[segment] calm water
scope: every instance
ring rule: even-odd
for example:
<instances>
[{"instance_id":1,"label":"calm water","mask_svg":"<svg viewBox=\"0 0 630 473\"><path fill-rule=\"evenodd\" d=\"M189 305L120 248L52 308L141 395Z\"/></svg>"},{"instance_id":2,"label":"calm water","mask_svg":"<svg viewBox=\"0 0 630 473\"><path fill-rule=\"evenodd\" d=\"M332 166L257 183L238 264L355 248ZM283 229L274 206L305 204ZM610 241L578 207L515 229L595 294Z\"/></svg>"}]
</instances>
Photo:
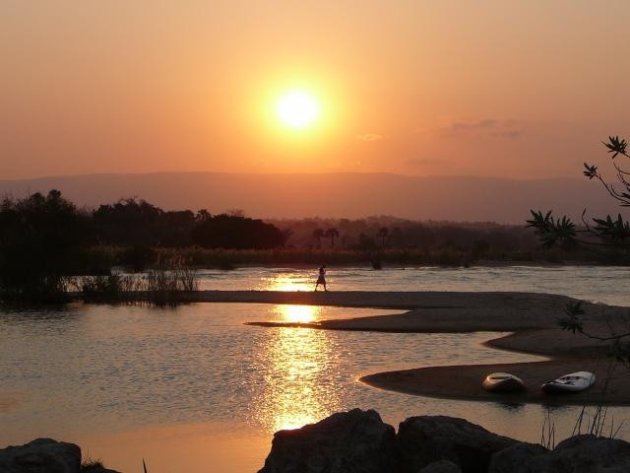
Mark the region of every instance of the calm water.
<instances>
[{"instance_id":1,"label":"calm water","mask_svg":"<svg viewBox=\"0 0 630 473\"><path fill-rule=\"evenodd\" d=\"M557 267L511 266L494 268L482 267L452 269L433 267L406 269L388 268L378 271L362 268L329 268L327 279L330 290L386 291L390 290L411 291L514 291L564 294L577 298L617 305L630 305L630 267L567 266ZM207 270L201 272L201 289L237 290L313 290L317 270L302 270L259 268L246 268L228 272Z\"/></svg>"},{"instance_id":2,"label":"calm water","mask_svg":"<svg viewBox=\"0 0 630 473\"><path fill-rule=\"evenodd\" d=\"M380 310L253 304L194 304L171 309L78 305L54 312L0 312L0 445L23 442L38 436L47 436L79 442L90 457L104 459L109 466L127 472L141 471L141 459L146 457L151 473L202 472L246 473L259 470L269 449L272 431L316 421L336 411L357 407L377 409L387 422L394 424L411 415L438 414L464 417L495 431L525 440L538 441L545 416L550 412L559 438L570 434L578 409L454 401L410 396L369 388L356 380L363 374L397 368L448 364L526 361L538 358L481 348L482 341L501 335L496 333L452 334L394 334L320 331L291 328L267 328L242 325L244 321L263 320L303 321L388 313ZM372 271L357 269L332 269L328 275L331 290L515 290L560 293L596 301L627 305L628 268L548 268L512 267L496 269L419 269ZM250 268L229 272L203 271L201 287L208 289L267 289L312 290L313 271ZM630 415L629 408L613 408L608 414L617 424ZM630 428L625 427L619 436L630 439Z\"/></svg>"}]
</instances>

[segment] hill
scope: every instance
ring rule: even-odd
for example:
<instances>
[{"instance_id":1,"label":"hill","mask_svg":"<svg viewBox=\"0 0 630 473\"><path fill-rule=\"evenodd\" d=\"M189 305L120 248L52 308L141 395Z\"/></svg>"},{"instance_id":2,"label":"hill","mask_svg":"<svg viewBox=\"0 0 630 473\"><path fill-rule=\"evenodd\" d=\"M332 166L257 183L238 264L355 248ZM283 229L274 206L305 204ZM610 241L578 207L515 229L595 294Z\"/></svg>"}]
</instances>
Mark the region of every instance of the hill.
<instances>
[{"instance_id":1,"label":"hill","mask_svg":"<svg viewBox=\"0 0 630 473\"><path fill-rule=\"evenodd\" d=\"M108 174L52 177L23 180L0 180L0 194L22 197L33 192L46 192L53 188L59 189L65 197L81 206L92 207L130 197L138 197L166 210L188 209L197 210L204 208L213 214L239 208L247 215L259 218L299 218L303 217L360 218L372 215L387 215L416 220L485 221L521 225L529 215L529 209L552 210L557 214L568 214L577 220L586 206L589 216L619 211L598 185L585 179L516 180L479 177L422 177L375 173L281 174L168 173L148 174Z\"/></svg>"}]
</instances>

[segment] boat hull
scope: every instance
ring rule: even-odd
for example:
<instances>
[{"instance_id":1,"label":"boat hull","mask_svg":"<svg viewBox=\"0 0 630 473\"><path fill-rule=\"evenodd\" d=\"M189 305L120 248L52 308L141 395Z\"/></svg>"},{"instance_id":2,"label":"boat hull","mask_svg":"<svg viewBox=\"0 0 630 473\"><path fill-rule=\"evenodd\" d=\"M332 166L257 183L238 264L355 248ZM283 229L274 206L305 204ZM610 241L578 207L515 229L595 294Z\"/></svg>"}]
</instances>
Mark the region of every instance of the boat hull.
<instances>
[{"instance_id":1,"label":"boat hull","mask_svg":"<svg viewBox=\"0 0 630 473\"><path fill-rule=\"evenodd\" d=\"M544 383L540 388L546 393L558 394L562 393L581 392L591 387L595 382L595 375L590 372L586 372L582 371L568 374L551 381Z\"/></svg>"},{"instance_id":2,"label":"boat hull","mask_svg":"<svg viewBox=\"0 0 630 473\"><path fill-rule=\"evenodd\" d=\"M510 393L525 391L525 386L522 380L516 376L509 373L491 373L486 377L482 383L482 386L486 391L498 393Z\"/></svg>"}]
</instances>

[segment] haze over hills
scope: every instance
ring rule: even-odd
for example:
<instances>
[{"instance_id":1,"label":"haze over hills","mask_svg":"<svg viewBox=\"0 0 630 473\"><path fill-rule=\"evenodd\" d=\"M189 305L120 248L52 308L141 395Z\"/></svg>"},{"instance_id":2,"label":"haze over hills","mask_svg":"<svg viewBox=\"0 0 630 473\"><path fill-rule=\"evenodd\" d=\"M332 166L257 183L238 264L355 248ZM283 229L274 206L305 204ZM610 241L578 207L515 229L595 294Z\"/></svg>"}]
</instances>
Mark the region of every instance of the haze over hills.
<instances>
[{"instance_id":1,"label":"haze over hills","mask_svg":"<svg viewBox=\"0 0 630 473\"><path fill-rule=\"evenodd\" d=\"M303 217L358 218L376 215L388 215L415 220L490 221L501 223L522 224L529 216L529 209L549 210L578 219L585 207L589 216L597 216L608 213L618 213L619 209L597 183L582 179L515 180L479 177L419 177L377 173L283 174L168 173L148 174L104 174L51 177L21 180L0 180L0 194L21 198L31 193L59 189L64 196L80 206L92 207L130 197L138 197L166 210L190 209L194 211L204 208L213 214L235 209L243 210L246 215L258 218L299 218Z\"/></svg>"}]
</instances>

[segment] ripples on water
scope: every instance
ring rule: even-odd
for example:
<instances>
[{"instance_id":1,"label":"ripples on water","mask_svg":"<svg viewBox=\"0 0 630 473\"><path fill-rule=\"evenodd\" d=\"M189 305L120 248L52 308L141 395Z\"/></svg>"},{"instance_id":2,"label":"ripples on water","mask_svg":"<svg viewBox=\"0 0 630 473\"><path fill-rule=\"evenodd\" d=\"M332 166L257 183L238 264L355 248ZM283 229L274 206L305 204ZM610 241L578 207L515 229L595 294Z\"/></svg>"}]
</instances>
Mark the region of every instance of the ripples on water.
<instances>
[{"instance_id":1,"label":"ripples on water","mask_svg":"<svg viewBox=\"0 0 630 473\"><path fill-rule=\"evenodd\" d=\"M562 294L595 302L603 302L616 305L630 305L628 294L630 287L630 267L570 266L546 267L528 266L501 267L442 268L434 267L410 268L388 268L376 271L364 268L329 268L327 278L329 289L341 291L511 291ZM313 290L317 270L265 268L243 268L232 271L206 270L200 272L200 288L218 290Z\"/></svg>"},{"instance_id":2,"label":"ripples on water","mask_svg":"<svg viewBox=\"0 0 630 473\"><path fill-rule=\"evenodd\" d=\"M43 435L71 439L86 432L123 433L146 426L203 423L230 425L230 429L267 436L279 429L297 427L320 419L336 411L357 407L377 409L392 425L411 415L438 414L464 417L499 433L537 442L547 409L541 406L467 402L424 398L374 389L356 381L360 375L385 370L434 365L509 362L536 358L524 355L487 349L479 344L498 333L447 334L398 334L347 332L244 326L245 321L278 320L298 322L386 313L382 310L255 304L193 304L169 310L135 306L75 305L59 311L0 312L0 445L26 440ZM575 268L543 269L519 268L448 270L434 269L370 271L359 269L330 269L330 288L340 290L518 290L560 293L627 306L625 281L629 272L624 268L591 268ZM254 269L225 272L203 271L201 287L209 289L268 289L313 290L314 271ZM554 408L558 439L570 433L578 408ZM626 417L628 408L615 408L608 414L618 422ZM263 461L257 457L237 472L255 471ZM627 428L620 435L628 438Z\"/></svg>"}]
</instances>

